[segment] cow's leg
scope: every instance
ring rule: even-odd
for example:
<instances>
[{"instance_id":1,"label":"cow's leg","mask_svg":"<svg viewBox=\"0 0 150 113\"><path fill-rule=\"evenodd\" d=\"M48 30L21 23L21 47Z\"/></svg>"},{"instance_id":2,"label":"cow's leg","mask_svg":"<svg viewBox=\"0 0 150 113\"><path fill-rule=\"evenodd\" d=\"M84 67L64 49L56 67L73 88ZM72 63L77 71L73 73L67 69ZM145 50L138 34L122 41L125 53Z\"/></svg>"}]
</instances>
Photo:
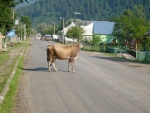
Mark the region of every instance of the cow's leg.
<instances>
[{"instance_id":1,"label":"cow's leg","mask_svg":"<svg viewBox=\"0 0 150 113\"><path fill-rule=\"evenodd\" d=\"M70 69L70 62L72 66L72 72L74 73L75 72L74 69L74 58L69 58L68 63L68 71L71 72Z\"/></svg>"},{"instance_id":2,"label":"cow's leg","mask_svg":"<svg viewBox=\"0 0 150 113\"><path fill-rule=\"evenodd\" d=\"M52 56L52 60L51 64L53 67L55 71L56 73L57 71L55 64L56 58L55 56L54 56Z\"/></svg>"},{"instance_id":3,"label":"cow's leg","mask_svg":"<svg viewBox=\"0 0 150 113\"><path fill-rule=\"evenodd\" d=\"M68 71L71 72L70 69L70 60L68 60Z\"/></svg>"},{"instance_id":4,"label":"cow's leg","mask_svg":"<svg viewBox=\"0 0 150 113\"><path fill-rule=\"evenodd\" d=\"M49 61L47 61L48 65L48 69L50 73L51 71L50 66L51 62Z\"/></svg>"},{"instance_id":5,"label":"cow's leg","mask_svg":"<svg viewBox=\"0 0 150 113\"><path fill-rule=\"evenodd\" d=\"M53 61L53 56L49 55L51 56L47 57L48 67L49 72L51 72L51 70L50 66L51 66L54 60Z\"/></svg>"},{"instance_id":6,"label":"cow's leg","mask_svg":"<svg viewBox=\"0 0 150 113\"><path fill-rule=\"evenodd\" d=\"M71 63L72 65L72 72L74 73L75 72L74 69L74 58Z\"/></svg>"},{"instance_id":7,"label":"cow's leg","mask_svg":"<svg viewBox=\"0 0 150 113\"><path fill-rule=\"evenodd\" d=\"M55 64L56 63L52 63L53 66L55 71L57 72L57 70Z\"/></svg>"}]
</instances>

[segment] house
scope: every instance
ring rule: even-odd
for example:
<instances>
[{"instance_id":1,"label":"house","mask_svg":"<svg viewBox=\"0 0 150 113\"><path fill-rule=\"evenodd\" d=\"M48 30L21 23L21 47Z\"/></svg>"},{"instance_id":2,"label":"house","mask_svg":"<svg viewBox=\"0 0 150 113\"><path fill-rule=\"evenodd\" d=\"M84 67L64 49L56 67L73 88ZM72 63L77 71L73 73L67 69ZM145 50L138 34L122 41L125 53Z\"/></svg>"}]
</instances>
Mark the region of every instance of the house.
<instances>
[{"instance_id":1,"label":"house","mask_svg":"<svg viewBox=\"0 0 150 113\"><path fill-rule=\"evenodd\" d=\"M84 29L84 33L82 34L83 36L83 40L86 41L91 41L93 38L93 23L88 24L90 25L84 26L80 26Z\"/></svg>"},{"instance_id":2,"label":"house","mask_svg":"<svg viewBox=\"0 0 150 113\"><path fill-rule=\"evenodd\" d=\"M93 39L93 35L96 35L100 37L100 43L110 43L114 40L114 36L112 35L115 22L114 24L114 22L106 21L92 21L94 22L89 22L91 23L85 26L80 26L83 28L84 32L82 35L83 35L83 40L86 41L92 41ZM71 22L71 24L65 28L64 27L64 32L65 40L71 41L72 40L68 38L67 39L66 34L69 28L73 27L71 26L75 26L78 25L73 22Z\"/></svg>"},{"instance_id":3,"label":"house","mask_svg":"<svg viewBox=\"0 0 150 113\"><path fill-rule=\"evenodd\" d=\"M72 23L68 26L64 28L64 36L65 40L64 38L65 43L68 43L73 42L73 39L72 39L68 37L66 37L67 31L72 27L77 25L73 22L70 22ZM61 31L63 32L63 30ZM61 34L63 35L63 33ZM61 37L62 37L62 36L61 35ZM75 39L75 41L76 41L76 40Z\"/></svg>"},{"instance_id":4,"label":"house","mask_svg":"<svg viewBox=\"0 0 150 113\"><path fill-rule=\"evenodd\" d=\"M114 27L115 22L114 24L114 22L106 21L95 21L93 24L93 34L99 36L100 38L100 43L111 43L114 39L115 38L114 35L112 35Z\"/></svg>"}]
</instances>

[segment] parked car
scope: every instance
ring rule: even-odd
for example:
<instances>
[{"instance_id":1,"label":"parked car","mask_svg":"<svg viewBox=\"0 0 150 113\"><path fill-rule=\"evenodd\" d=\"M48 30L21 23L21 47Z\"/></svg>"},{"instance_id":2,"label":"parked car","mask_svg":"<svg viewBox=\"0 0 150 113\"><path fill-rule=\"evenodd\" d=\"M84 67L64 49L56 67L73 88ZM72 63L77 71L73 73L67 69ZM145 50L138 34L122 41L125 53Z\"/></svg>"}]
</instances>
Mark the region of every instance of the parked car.
<instances>
[{"instance_id":1,"label":"parked car","mask_svg":"<svg viewBox=\"0 0 150 113\"><path fill-rule=\"evenodd\" d=\"M57 42L59 41L59 39L58 35L53 35L53 40Z\"/></svg>"},{"instance_id":2,"label":"parked car","mask_svg":"<svg viewBox=\"0 0 150 113\"><path fill-rule=\"evenodd\" d=\"M52 40L52 39L51 35L45 35L44 38L45 36L44 41L48 41Z\"/></svg>"}]
</instances>

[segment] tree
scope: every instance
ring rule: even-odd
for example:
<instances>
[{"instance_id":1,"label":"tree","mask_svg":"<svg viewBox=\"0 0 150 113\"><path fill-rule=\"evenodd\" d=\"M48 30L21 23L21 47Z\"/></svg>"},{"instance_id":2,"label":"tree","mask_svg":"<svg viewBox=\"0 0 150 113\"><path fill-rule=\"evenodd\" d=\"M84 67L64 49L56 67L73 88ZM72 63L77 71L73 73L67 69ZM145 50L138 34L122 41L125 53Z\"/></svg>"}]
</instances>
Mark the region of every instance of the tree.
<instances>
[{"instance_id":1,"label":"tree","mask_svg":"<svg viewBox=\"0 0 150 113\"><path fill-rule=\"evenodd\" d=\"M13 9L11 8L15 7L15 6L17 3L26 2L29 0L15 0L17 1L11 0L0 0L0 15L1 13L0 20L0 33L1 31L4 35L5 34L13 28L15 18L13 18L13 10L12 12Z\"/></svg>"},{"instance_id":2,"label":"tree","mask_svg":"<svg viewBox=\"0 0 150 113\"><path fill-rule=\"evenodd\" d=\"M143 13L138 9L138 12L140 12L136 14L134 13L130 10L126 10L123 14L123 15L119 17L114 20L116 22L113 34L117 36L120 42L122 42L123 45L125 39L129 40L128 39L132 40L135 39L142 41L143 39L143 35L147 30L148 26L147 28L148 22L143 18L145 17Z\"/></svg>"},{"instance_id":3,"label":"tree","mask_svg":"<svg viewBox=\"0 0 150 113\"><path fill-rule=\"evenodd\" d=\"M93 44L99 44L100 42L100 36L94 35L93 36Z\"/></svg>"},{"instance_id":4,"label":"tree","mask_svg":"<svg viewBox=\"0 0 150 113\"><path fill-rule=\"evenodd\" d=\"M82 28L79 26L74 26L70 28L67 32L66 36L70 38L73 38L73 42L74 44L74 39L78 39L77 40L79 43L82 37L82 35L84 32L83 28Z\"/></svg>"},{"instance_id":5,"label":"tree","mask_svg":"<svg viewBox=\"0 0 150 113\"><path fill-rule=\"evenodd\" d=\"M31 21L30 17L26 16L22 16L21 19L21 23L25 25L26 25L26 29L27 35L28 37L30 35L31 27Z\"/></svg>"},{"instance_id":6,"label":"tree","mask_svg":"<svg viewBox=\"0 0 150 113\"><path fill-rule=\"evenodd\" d=\"M44 23L40 23L38 26L38 32L42 32L43 30L47 28L47 24L43 22Z\"/></svg>"}]
</instances>

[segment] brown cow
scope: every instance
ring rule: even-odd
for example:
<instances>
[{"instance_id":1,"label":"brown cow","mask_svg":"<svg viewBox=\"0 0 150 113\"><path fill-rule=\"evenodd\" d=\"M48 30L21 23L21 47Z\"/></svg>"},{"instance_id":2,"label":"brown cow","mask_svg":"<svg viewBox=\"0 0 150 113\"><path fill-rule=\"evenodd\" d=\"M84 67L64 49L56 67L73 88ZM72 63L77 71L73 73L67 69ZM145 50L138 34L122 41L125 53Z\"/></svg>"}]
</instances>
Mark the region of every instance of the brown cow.
<instances>
[{"instance_id":1,"label":"brown cow","mask_svg":"<svg viewBox=\"0 0 150 113\"><path fill-rule=\"evenodd\" d=\"M74 70L74 61L77 57L80 50L81 46L80 44L75 44L71 45L51 45L47 46L47 58L48 66L48 70L51 71L50 66L50 65L54 65L53 66L56 72L57 70L54 63L56 60L57 59L64 60L68 60L68 70L70 73L70 62L72 65L72 72L76 72Z\"/></svg>"}]
</instances>

